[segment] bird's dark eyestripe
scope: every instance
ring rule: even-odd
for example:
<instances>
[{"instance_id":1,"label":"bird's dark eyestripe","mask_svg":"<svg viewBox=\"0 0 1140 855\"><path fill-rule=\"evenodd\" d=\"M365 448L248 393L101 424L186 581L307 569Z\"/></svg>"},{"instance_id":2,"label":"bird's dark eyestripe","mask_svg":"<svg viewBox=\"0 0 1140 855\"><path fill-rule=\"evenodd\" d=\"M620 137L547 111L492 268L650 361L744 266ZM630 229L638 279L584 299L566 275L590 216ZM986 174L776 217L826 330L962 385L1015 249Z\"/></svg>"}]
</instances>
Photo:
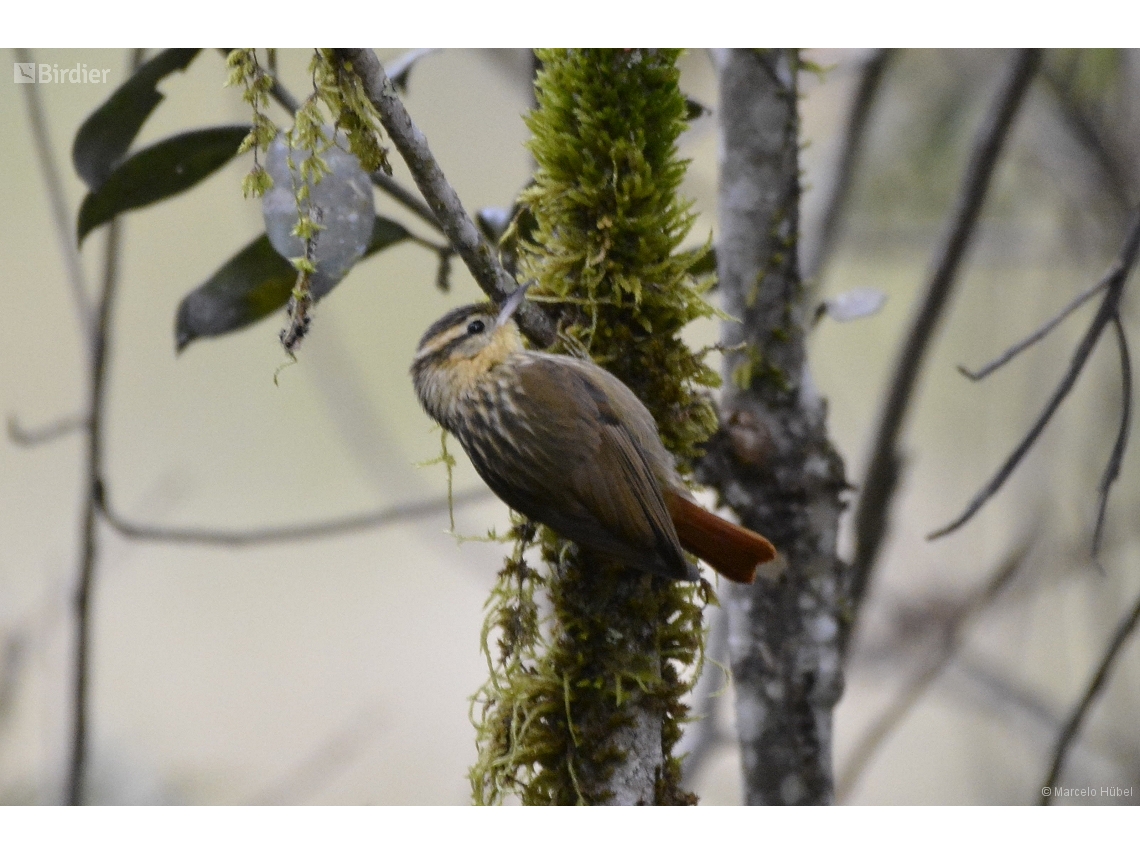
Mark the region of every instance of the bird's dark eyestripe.
<instances>
[{"instance_id":1,"label":"bird's dark eyestripe","mask_svg":"<svg viewBox=\"0 0 1140 855\"><path fill-rule=\"evenodd\" d=\"M480 304L472 304L456 308L445 315L429 327L420 340L418 349L422 349L431 339L453 327L470 316L476 314L485 314L490 312L492 308L488 302Z\"/></svg>"}]
</instances>

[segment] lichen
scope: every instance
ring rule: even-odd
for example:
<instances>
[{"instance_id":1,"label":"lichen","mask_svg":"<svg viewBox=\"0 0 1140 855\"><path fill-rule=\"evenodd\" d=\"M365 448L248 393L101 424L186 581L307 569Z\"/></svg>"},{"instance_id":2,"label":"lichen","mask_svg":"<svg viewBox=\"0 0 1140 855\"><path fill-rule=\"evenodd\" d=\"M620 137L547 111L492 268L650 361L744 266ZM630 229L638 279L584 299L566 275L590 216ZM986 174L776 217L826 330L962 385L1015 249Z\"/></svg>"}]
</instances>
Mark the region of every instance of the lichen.
<instances>
[{"instance_id":1,"label":"lichen","mask_svg":"<svg viewBox=\"0 0 1140 855\"><path fill-rule=\"evenodd\" d=\"M700 446L717 427L707 390L719 377L680 340L681 329L692 320L715 314L703 297L712 280L696 273L709 249L681 251L694 217L677 193L687 164L677 155L676 140L685 126L686 102L679 89L676 51L541 51L536 108L527 118L537 170L534 184L523 193L519 204L534 226L516 234L520 279L534 280L533 296L558 310L563 321L556 350L588 355L627 383L655 416L664 442L687 474ZM513 793L525 804L599 803L612 799L611 776L624 757L622 730L660 721L660 762L647 798L661 805L695 802L680 786L680 762L673 754L688 711L682 699L694 680L703 656L702 607L714 598L707 584L676 583L585 557L575 545L519 518L512 530L516 545L490 597L483 641L491 677L472 703L480 753L471 775L475 803L494 803Z\"/></svg>"}]
</instances>

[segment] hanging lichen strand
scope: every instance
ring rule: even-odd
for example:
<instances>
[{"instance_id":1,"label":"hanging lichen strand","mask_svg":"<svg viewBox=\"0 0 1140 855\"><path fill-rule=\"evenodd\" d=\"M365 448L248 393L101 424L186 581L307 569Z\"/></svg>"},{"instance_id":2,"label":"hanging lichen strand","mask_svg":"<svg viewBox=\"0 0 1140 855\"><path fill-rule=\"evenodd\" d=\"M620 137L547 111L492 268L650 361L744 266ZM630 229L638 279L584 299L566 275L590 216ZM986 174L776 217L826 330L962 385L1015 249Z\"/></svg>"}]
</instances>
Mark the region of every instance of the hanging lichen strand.
<instances>
[{"instance_id":1,"label":"hanging lichen strand","mask_svg":"<svg viewBox=\"0 0 1140 855\"><path fill-rule=\"evenodd\" d=\"M714 313L701 295L710 282L696 280L690 270L705 252L677 252L694 218L677 194L686 164L677 157L676 140L684 128L685 102L678 88L677 51L541 51L536 110L528 118L537 179L521 200L538 224L521 248L520 280L535 279L533 296L563 309L564 328L558 349L585 352L630 385L658 420L664 442L686 472L700 444L716 429L715 413L703 391L719 379L678 337L687 322ZM526 804L587 804L634 800L663 804L693 803L695 798L680 788L680 764L673 754L687 710L681 699L700 664L703 640L701 613L711 594L707 586L672 582L596 560L546 530L519 523L512 531L517 544L490 599L484 642L492 675L476 700L479 758L471 773L475 802L494 804L513 792ZM537 566L531 546L539 547L543 566Z\"/></svg>"}]
</instances>

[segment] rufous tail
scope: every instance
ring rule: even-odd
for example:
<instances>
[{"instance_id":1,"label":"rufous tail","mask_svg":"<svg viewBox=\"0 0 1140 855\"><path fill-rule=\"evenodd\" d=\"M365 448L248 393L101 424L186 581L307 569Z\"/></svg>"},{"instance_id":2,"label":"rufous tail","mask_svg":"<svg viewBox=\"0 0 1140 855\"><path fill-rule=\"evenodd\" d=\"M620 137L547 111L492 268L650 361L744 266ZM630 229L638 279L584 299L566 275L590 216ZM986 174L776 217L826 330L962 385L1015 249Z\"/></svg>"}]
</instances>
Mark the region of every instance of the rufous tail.
<instances>
[{"instance_id":1,"label":"rufous tail","mask_svg":"<svg viewBox=\"0 0 1140 855\"><path fill-rule=\"evenodd\" d=\"M777 558L776 548L764 537L726 520L675 493L667 492L665 499L682 547L710 565L716 572L736 582L750 584L755 581L757 566Z\"/></svg>"}]
</instances>

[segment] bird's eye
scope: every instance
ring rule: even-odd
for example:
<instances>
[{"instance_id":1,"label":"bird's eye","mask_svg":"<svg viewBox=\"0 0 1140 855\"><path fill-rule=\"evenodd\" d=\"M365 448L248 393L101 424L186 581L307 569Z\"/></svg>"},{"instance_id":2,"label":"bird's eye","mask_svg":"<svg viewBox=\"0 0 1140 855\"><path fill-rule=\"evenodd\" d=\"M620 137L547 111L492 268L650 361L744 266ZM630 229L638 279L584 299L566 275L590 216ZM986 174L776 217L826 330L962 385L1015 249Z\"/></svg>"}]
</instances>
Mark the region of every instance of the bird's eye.
<instances>
[{"instance_id":1,"label":"bird's eye","mask_svg":"<svg viewBox=\"0 0 1140 855\"><path fill-rule=\"evenodd\" d=\"M480 320L474 320L467 325L467 333L471 335L482 333L486 329L484 321Z\"/></svg>"}]
</instances>

